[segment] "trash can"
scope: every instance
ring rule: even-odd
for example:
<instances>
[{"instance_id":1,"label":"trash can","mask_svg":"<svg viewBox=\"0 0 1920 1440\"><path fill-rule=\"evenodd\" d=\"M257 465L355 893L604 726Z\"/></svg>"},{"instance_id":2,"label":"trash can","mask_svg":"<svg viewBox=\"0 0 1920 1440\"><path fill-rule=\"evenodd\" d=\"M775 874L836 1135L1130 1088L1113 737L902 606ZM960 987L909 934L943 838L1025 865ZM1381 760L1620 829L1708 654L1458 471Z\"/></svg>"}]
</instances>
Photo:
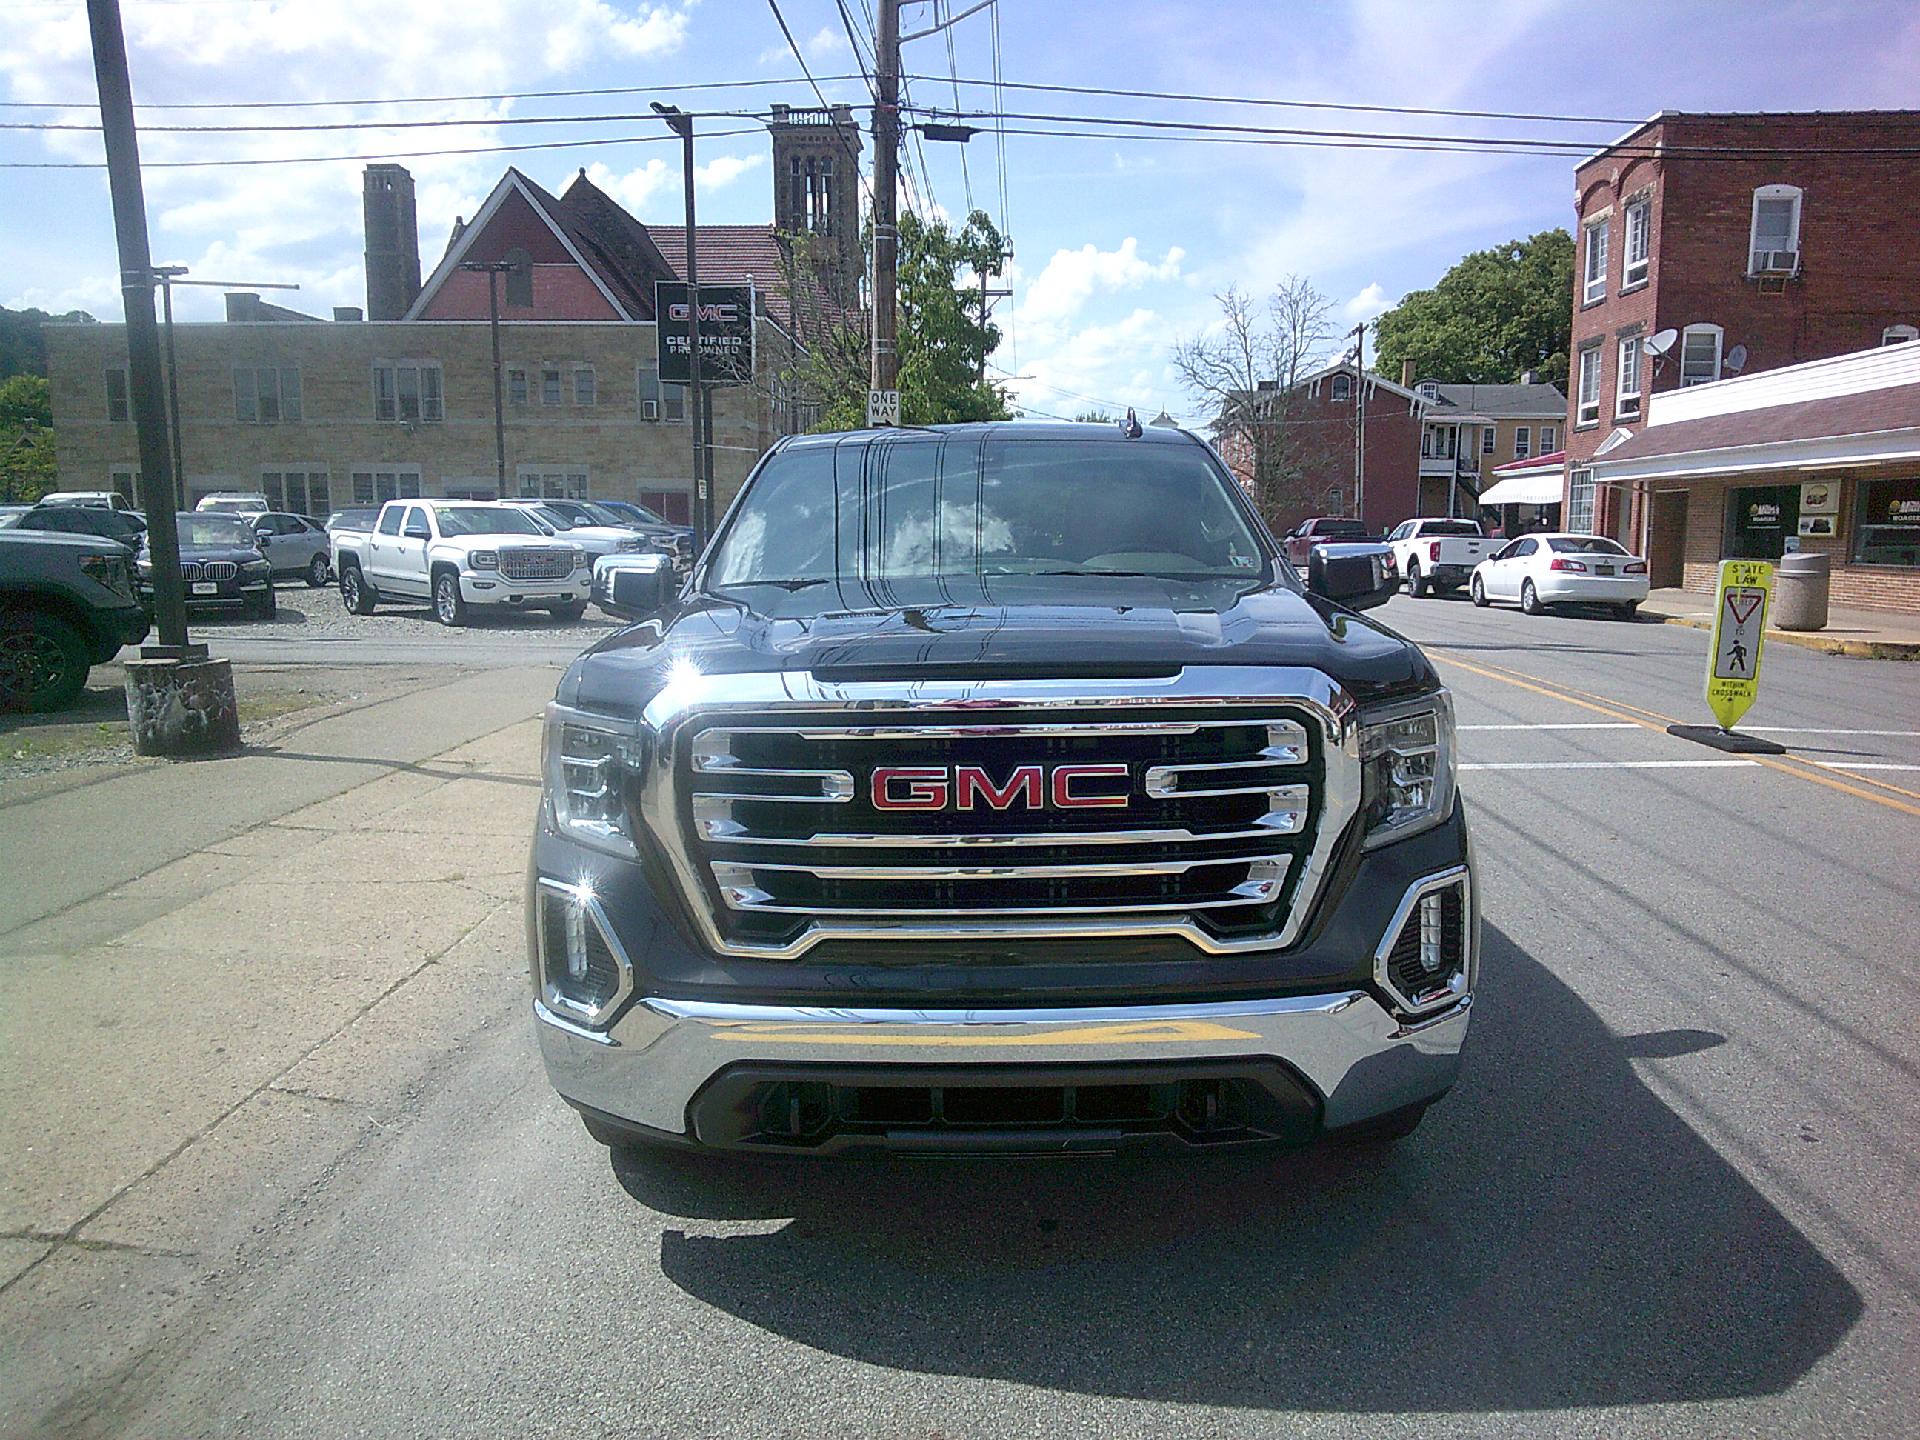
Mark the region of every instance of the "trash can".
<instances>
[{"instance_id":1,"label":"trash can","mask_svg":"<svg viewBox=\"0 0 1920 1440\"><path fill-rule=\"evenodd\" d=\"M1782 555L1777 568L1772 624L1781 630L1816 631L1824 628L1828 622L1830 579L1830 555L1819 552L1802 551Z\"/></svg>"}]
</instances>

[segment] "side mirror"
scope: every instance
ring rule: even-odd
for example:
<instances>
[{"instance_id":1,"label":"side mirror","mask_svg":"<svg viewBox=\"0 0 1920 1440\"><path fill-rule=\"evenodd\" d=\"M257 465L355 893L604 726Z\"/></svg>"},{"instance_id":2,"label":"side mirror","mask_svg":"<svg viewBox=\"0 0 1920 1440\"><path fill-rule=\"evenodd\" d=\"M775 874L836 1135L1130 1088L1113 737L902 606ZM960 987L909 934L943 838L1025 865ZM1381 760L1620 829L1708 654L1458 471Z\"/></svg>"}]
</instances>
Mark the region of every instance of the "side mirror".
<instances>
[{"instance_id":1,"label":"side mirror","mask_svg":"<svg viewBox=\"0 0 1920 1440\"><path fill-rule=\"evenodd\" d=\"M264 549L270 542L272 538L271 533L264 531L255 531L257 544Z\"/></svg>"},{"instance_id":2,"label":"side mirror","mask_svg":"<svg viewBox=\"0 0 1920 1440\"><path fill-rule=\"evenodd\" d=\"M594 565L593 597L601 609L623 620L641 620L659 612L670 602L677 587L670 557L656 554L639 553L605 556Z\"/></svg>"},{"instance_id":3,"label":"side mirror","mask_svg":"<svg viewBox=\"0 0 1920 1440\"><path fill-rule=\"evenodd\" d=\"M1386 603L1399 587L1400 578L1391 548L1382 544L1368 543L1323 544L1315 547L1309 555L1307 581L1309 592L1353 610L1370 608Z\"/></svg>"},{"instance_id":4,"label":"side mirror","mask_svg":"<svg viewBox=\"0 0 1920 1440\"><path fill-rule=\"evenodd\" d=\"M431 541L432 537L430 528L423 523L414 523L406 526L403 532L404 538Z\"/></svg>"}]
</instances>

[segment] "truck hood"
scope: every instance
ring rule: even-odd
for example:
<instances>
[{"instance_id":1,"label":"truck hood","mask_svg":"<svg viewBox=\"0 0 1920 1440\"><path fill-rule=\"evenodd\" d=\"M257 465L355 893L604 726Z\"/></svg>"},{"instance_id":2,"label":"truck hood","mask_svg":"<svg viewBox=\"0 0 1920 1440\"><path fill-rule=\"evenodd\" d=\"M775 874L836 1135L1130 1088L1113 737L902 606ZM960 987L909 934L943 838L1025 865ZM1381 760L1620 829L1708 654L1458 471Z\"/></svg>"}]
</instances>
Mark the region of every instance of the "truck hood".
<instances>
[{"instance_id":1,"label":"truck hood","mask_svg":"<svg viewBox=\"0 0 1920 1440\"><path fill-rule=\"evenodd\" d=\"M893 584L885 605L869 586L825 585L789 592L761 585L691 600L676 611L610 635L579 658L561 682L562 702L611 713L638 713L667 680L695 666L702 674L808 672L825 681L1166 676L1188 666L1299 666L1320 670L1362 702L1433 689L1439 682L1418 649L1381 624L1278 583L1253 587L1239 580L1187 582L1145 578L1082 580L999 578L988 584L917 582L926 593L909 595Z\"/></svg>"}]
</instances>

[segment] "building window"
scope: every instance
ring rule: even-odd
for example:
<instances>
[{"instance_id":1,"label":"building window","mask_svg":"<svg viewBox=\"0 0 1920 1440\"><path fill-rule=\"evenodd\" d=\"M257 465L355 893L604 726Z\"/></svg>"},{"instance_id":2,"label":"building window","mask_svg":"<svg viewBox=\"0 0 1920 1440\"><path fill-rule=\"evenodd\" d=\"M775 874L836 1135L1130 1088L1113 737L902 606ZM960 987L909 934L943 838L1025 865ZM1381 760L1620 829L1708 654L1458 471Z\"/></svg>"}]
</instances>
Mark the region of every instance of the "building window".
<instances>
[{"instance_id":1,"label":"building window","mask_svg":"<svg viewBox=\"0 0 1920 1440\"><path fill-rule=\"evenodd\" d=\"M1496 430L1494 426L1490 425L1482 428L1480 450L1483 455L1492 455L1496 453Z\"/></svg>"},{"instance_id":2,"label":"building window","mask_svg":"<svg viewBox=\"0 0 1920 1440\"><path fill-rule=\"evenodd\" d=\"M329 477L327 472L270 470L261 472L262 492L273 510L306 515L316 519L324 519L330 512Z\"/></svg>"},{"instance_id":3,"label":"building window","mask_svg":"<svg viewBox=\"0 0 1920 1440\"><path fill-rule=\"evenodd\" d=\"M1593 303L1605 298L1608 254L1608 221L1606 216L1586 226L1584 232L1584 303Z\"/></svg>"},{"instance_id":4,"label":"building window","mask_svg":"<svg viewBox=\"0 0 1920 1440\"><path fill-rule=\"evenodd\" d=\"M670 523L679 524L689 524L691 516L691 494L683 490L651 489L642 481L638 503Z\"/></svg>"},{"instance_id":5,"label":"building window","mask_svg":"<svg viewBox=\"0 0 1920 1440\"><path fill-rule=\"evenodd\" d=\"M1857 487L1856 518L1854 527L1853 556L1854 563L1911 567L1920 566L1920 476L1861 483Z\"/></svg>"},{"instance_id":6,"label":"building window","mask_svg":"<svg viewBox=\"0 0 1920 1440\"><path fill-rule=\"evenodd\" d=\"M541 402L543 406L556 407L563 403L562 380L561 371L555 367L544 367L541 372Z\"/></svg>"},{"instance_id":7,"label":"building window","mask_svg":"<svg viewBox=\"0 0 1920 1440\"><path fill-rule=\"evenodd\" d=\"M596 402L596 374L592 367L576 367L573 372L573 403L577 406L593 406Z\"/></svg>"},{"instance_id":8,"label":"building window","mask_svg":"<svg viewBox=\"0 0 1920 1440\"><path fill-rule=\"evenodd\" d=\"M444 420L442 393L442 369L437 361L376 361L374 370L375 417L377 421L404 423L438 423Z\"/></svg>"},{"instance_id":9,"label":"building window","mask_svg":"<svg viewBox=\"0 0 1920 1440\"><path fill-rule=\"evenodd\" d=\"M1438 382L1424 381L1417 385L1416 392L1423 397L1430 400L1438 400Z\"/></svg>"},{"instance_id":10,"label":"building window","mask_svg":"<svg viewBox=\"0 0 1920 1440\"><path fill-rule=\"evenodd\" d=\"M1593 533L1595 490L1592 471L1588 469L1576 469L1571 472L1568 497L1566 524L1568 532L1580 534Z\"/></svg>"},{"instance_id":11,"label":"building window","mask_svg":"<svg viewBox=\"0 0 1920 1440\"><path fill-rule=\"evenodd\" d=\"M639 367L637 378L641 419L645 421L663 421L677 424L686 422L686 385L661 383L657 365L650 364Z\"/></svg>"},{"instance_id":12,"label":"building window","mask_svg":"<svg viewBox=\"0 0 1920 1440\"><path fill-rule=\"evenodd\" d=\"M1785 185L1761 186L1754 192L1749 251L1749 275L1777 274L1792 275L1799 271L1799 237L1802 193L1799 188Z\"/></svg>"},{"instance_id":13,"label":"building window","mask_svg":"<svg viewBox=\"0 0 1920 1440\"><path fill-rule=\"evenodd\" d=\"M109 471L109 488L137 508L141 505L138 494L140 473L137 468L115 467Z\"/></svg>"},{"instance_id":14,"label":"building window","mask_svg":"<svg viewBox=\"0 0 1920 1440\"><path fill-rule=\"evenodd\" d=\"M586 470L557 467L521 466L518 471L519 494L525 498L586 500L588 496L588 476Z\"/></svg>"},{"instance_id":15,"label":"building window","mask_svg":"<svg viewBox=\"0 0 1920 1440\"><path fill-rule=\"evenodd\" d=\"M420 471L416 468L391 467L355 470L350 474L354 504L361 506L371 506L392 500L420 498L421 492Z\"/></svg>"},{"instance_id":16,"label":"building window","mask_svg":"<svg viewBox=\"0 0 1920 1440\"><path fill-rule=\"evenodd\" d=\"M504 302L507 307L530 308L534 305L533 280L533 268L531 258L526 249L515 247L508 250L502 258L511 268L504 275Z\"/></svg>"},{"instance_id":17,"label":"building window","mask_svg":"<svg viewBox=\"0 0 1920 1440\"><path fill-rule=\"evenodd\" d=\"M1553 453L1557 436L1556 426L1544 425L1538 429L1538 453L1543 456Z\"/></svg>"},{"instance_id":18,"label":"building window","mask_svg":"<svg viewBox=\"0 0 1920 1440\"><path fill-rule=\"evenodd\" d=\"M130 421L130 397L127 367L108 367L105 372L105 385L107 401L107 418L109 422L124 423Z\"/></svg>"},{"instance_id":19,"label":"building window","mask_svg":"<svg viewBox=\"0 0 1920 1440\"><path fill-rule=\"evenodd\" d=\"M1888 327L1883 331L1882 345L1890 345L1920 340L1920 328L1910 324L1897 324Z\"/></svg>"},{"instance_id":20,"label":"building window","mask_svg":"<svg viewBox=\"0 0 1920 1440\"><path fill-rule=\"evenodd\" d=\"M1531 430L1529 426L1517 426L1515 430L1514 449L1514 458L1519 459L1529 458L1531 454Z\"/></svg>"},{"instance_id":21,"label":"building window","mask_svg":"<svg viewBox=\"0 0 1920 1440\"><path fill-rule=\"evenodd\" d=\"M510 404L524 406L529 402L528 372L522 367L508 367L505 372L507 399Z\"/></svg>"},{"instance_id":22,"label":"building window","mask_svg":"<svg viewBox=\"0 0 1920 1440\"><path fill-rule=\"evenodd\" d=\"M294 367L236 367L233 371L233 381L236 421L249 424L272 424L302 420L300 371Z\"/></svg>"},{"instance_id":23,"label":"building window","mask_svg":"<svg viewBox=\"0 0 1920 1440\"><path fill-rule=\"evenodd\" d=\"M1683 332L1681 352L1681 383L1682 387L1715 382L1721 377L1721 369L1723 332L1720 326L1708 324L1688 325Z\"/></svg>"},{"instance_id":24,"label":"building window","mask_svg":"<svg viewBox=\"0 0 1920 1440\"><path fill-rule=\"evenodd\" d=\"M1580 350L1578 360L1577 405L1576 424L1581 425L1597 424L1600 416L1600 385L1601 355L1598 345L1594 345Z\"/></svg>"},{"instance_id":25,"label":"building window","mask_svg":"<svg viewBox=\"0 0 1920 1440\"><path fill-rule=\"evenodd\" d=\"M1617 380L1616 417L1624 419L1639 417L1642 405L1641 357L1641 339L1638 335L1622 339L1619 343Z\"/></svg>"},{"instance_id":26,"label":"building window","mask_svg":"<svg viewBox=\"0 0 1920 1440\"><path fill-rule=\"evenodd\" d=\"M1350 376L1344 373L1338 373L1332 377L1330 385L1330 401L1337 403L1347 402L1351 399L1352 380Z\"/></svg>"},{"instance_id":27,"label":"building window","mask_svg":"<svg viewBox=\"0 0 1920 1440\"><path fill-rule=\"evenodd\" d=\"M1623 259L1622 290L1645 283L1650 275L1650 253L1651 199L1643 198L1627 205L1625 212L1625 251Z\"/></svg>"}]
</instances>

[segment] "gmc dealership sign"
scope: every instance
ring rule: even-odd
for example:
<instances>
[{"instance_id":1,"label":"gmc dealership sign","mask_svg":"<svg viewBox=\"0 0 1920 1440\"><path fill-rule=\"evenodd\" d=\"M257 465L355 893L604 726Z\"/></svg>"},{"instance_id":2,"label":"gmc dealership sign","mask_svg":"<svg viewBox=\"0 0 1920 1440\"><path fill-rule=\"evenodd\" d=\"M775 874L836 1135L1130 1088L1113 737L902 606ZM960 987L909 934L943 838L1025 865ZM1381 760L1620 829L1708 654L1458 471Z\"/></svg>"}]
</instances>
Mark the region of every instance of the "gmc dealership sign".
<instances>
[{"instance_id":1,"label":"gmc dealership sign","mask_svg":"<svg viewBox=\"0 0 1920 1440\"><path fill-rule=\"evenodd\" d=\"M699 288L700 310L701 378L704 385L735 386L751 384L754 355L754 289L753 285L703 284ZM687 384L691 378L689 335L691 307L686 283L677 281L657 281L656 307L660 376L663 383Z\"/></svg>"}]
</instances>

